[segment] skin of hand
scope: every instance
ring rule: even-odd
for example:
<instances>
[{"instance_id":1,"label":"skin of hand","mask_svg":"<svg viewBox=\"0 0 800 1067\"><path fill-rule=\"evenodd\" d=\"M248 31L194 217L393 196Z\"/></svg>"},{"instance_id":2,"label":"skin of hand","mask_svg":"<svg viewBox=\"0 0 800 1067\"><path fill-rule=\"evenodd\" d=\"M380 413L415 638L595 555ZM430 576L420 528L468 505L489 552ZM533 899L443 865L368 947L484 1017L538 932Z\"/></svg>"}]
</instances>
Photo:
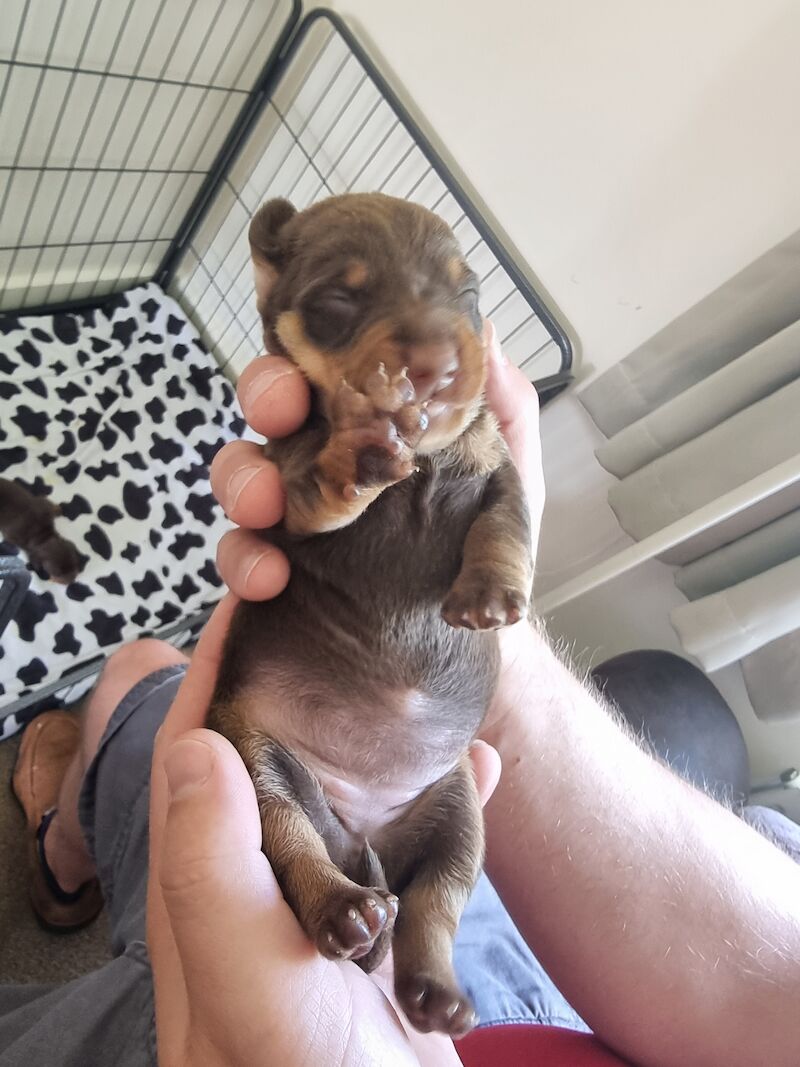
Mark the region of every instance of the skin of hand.
<instances>
[{"instance_id":1,"label":"skin of hand","mask_svg":"<svg viewBox=\"0 0 800 1067\"><path fill-rule=\"evenodd\" d=\"M151 780L147 938L154 979L159 1064L163 1067L247 1067L279 1063L289 1067L359 1067L374 1063L444 1067L461 1063L450 1040L439 1034L419 1034L403 1019L393 1002L391 965L368 977L354 963L325 961L305 935L283 897L261 846L261 829L254 787L237 751L220 735L201 728L211 694L236 597L230 594L219 605L204 630L175 701L156 739ZM473 763L484 803L495 786L500 769L495 752L482 745Z\"/></svg>"},{"instance_id":2,"label":"skin of hand","mask_svg":"<svg viewBox=\"0 0 800 1067\"><path fill-rule=\"evenodd\" d=\"M438 1065L460 1063L451 1042L441 1035L420 1035L408 1024L393 1002L391 956L374 975L366 976L354 964L325 961L307 939L284 900L261 846L261 832L253 785L237 753L223 737L201 728L213 687L236 595L261 600L277 595L289 579L288 563L282 554L247 531L279 522L285 502L278 472L253 442L234 442L220 451L212 467L212 485L230 518L241 526L224 536L217 553L220 570L232 590L206 626L177 697L158 736L154 752L151 790L148 940L155 986L159 1063L170 1067L201 1063L208 1067L281 1061L289 1067L378 1063ZM304 379L288 361L268 355L253 362L240 379L239 396L250 426L270 437L297 430L308 414L309 396ZM492 328L488 333L491 396L510 446L517 449L526 482L538 491L541 482L535 447L527 451L522 416L510 399L518 372L503 360ZM501 767L495 749L476 741L470 752L482 802L486 803L497 783ZM530 406L539 414L532 387Z\"/></svg>"},{"instance_id":3,"label":"skin of hand","mask_svg":"<svg viewBox=\"0 0 800 1067\"><path fill-rule=\"evenodd\" d=\"M228 587L243 599L262 600L278 594L288 579L288 562L279 550L261 540L253 531L274 525L283 514L284 496L278 469L264 457L260 446L252 442L236 441L223 446L211 465L211 484L215 495L236 528L226 533L218 544L217 566ZM503 356L494 326L488 321L483 328L488 370L486 395L527 492L534 550L538 542L545 493L539 430L539 406L537 392L526 376ZM238 383L238 396L246 421L254 431L268 437L282 437L298 429L308 416L310 399L307 383L297 368L286 359L267 355L257 358L245 369ZM504 664L511 665L526 653L531 634L528 623L521 623L499 632ZM483 728L487 732L508 703L506 678L510 676L504 665L496 699ZM473 758L492 759L487 753L474 750Z\"/></svg>"},{"instance_id":4,"label":"skin of hand","mask_svg":"<svg viewBox=\"0 0 800 1067\"><path fill-rule=\"evenodd\" d=\"M800 867L726 809L691 787L649 756L555 654L535 626L522 622L502 632L503 668L497 694L482 734L504 757L504 775L486 813L489 875L517 925L559 987L600 1038L642 1067L749 1067L760 1062L792 1067L800 1062L800 1030L795 1021L800 988ZM285 580L286 562L246 530L265 525L283 507L279 477L255 448L233 443L219 453L212 476L216 493L231 518L241 526L221 544L218 563L225 578L241 595L259 599ZM527 489L535 544L544 499L536 395L524 376L504 362L491 327L487 334L489 377L487 393ZM266 433L278 410L286 433L305 419L309 394L292 365L263 356L241 377L240 400L253 429ZM535 872L535 877L520 878L520 870Z\"/></svg>"},{"instance_id":5,"label":"skin of hand","mask_svg":"<svg viewBox=\"0 0 800 1067\"><path fill-rule=\"evenodd\" d=\"M278 469L264 457L260 446L254 442L236 441L225 445L217 454L211 466L211 488L229 518L238 527L221 538L217 560L219 570L231 590L244 599L261 600L275 595L287 582L288 565L281 553L251 532L274 525L284 513L284 497ZM538 541L544 498L544 482L538 426L538 397L530 381L502 355L494 326L487 322L484 332L488 366L487 397L527 491L534 546ZM307 383L298 369L285 358L266 355L253 360L240 377L237 392L244 416L251 429L267 437L283 437L299 429L308 416L310 399Z\"/></svg>"}]
</instances>

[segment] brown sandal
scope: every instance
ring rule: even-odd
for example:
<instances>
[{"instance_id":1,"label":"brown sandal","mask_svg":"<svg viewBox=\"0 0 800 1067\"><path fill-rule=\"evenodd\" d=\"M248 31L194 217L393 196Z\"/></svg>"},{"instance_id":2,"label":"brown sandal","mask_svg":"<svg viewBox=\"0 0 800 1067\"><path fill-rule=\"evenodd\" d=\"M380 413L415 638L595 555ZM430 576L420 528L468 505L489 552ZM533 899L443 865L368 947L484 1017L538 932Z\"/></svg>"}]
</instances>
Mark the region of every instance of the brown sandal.
<instances>
[{"instance_id":1,"label":"brown sandal","mask_svg":"<svg viewBox=\"0 0 800 1067\"><path fill-rule=\"evenodd\" d=\"M50 711L37 716L24 731L12 779L12 789L26 817L30 876L29 894L36 917L45 928L57 932L67 932L83 927L95 919L104 906L98 878L91 878L74 892L67 892L59 886L47 862L44 849L45 835L55 813L59 790L69 764L79 745L79 726L75 717L62 711Z\"/></svg>"}]
</instances>

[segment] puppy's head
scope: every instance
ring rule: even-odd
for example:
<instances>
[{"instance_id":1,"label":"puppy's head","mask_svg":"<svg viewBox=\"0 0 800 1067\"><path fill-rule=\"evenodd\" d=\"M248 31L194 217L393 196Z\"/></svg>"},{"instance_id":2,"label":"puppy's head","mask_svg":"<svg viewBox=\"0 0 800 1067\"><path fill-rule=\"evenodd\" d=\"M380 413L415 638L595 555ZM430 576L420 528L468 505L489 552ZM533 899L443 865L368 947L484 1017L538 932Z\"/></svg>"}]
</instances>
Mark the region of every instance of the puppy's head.
<instances>
[{"instance_id":1,"label":"puppy's head","mask_svg":"<svg viewBox=\"0 0 800 1067\"><path fill-rule=\"evenodd\" d=\"M76 579L82 568L82 561L79 553L75 545L55 534L35 546L30 548L28 554L30 560L34 567L47 573L51 580L64 584L69 584Z\"/></svg>"},{"instance_id":2,"label":"puppy's head","mask_svg":"<svg viewBox=\"0 0 800 1067\"><path fill-rule=\"evenodd\" d=\"M478 281L464 260L451 230L441 219L420 206L379 194L357 194L329 198L299 213L285 200L272 200L263 205L251 223L249 234L258 301L267 348L292 358L315 387L324 413L343 379L359 390L382 362L391 375L406 369L430 420L417 452L432 452L454 441L474 418L480 407L485 379L485 364L478 301Z\"/></svg>"}]
</instances>

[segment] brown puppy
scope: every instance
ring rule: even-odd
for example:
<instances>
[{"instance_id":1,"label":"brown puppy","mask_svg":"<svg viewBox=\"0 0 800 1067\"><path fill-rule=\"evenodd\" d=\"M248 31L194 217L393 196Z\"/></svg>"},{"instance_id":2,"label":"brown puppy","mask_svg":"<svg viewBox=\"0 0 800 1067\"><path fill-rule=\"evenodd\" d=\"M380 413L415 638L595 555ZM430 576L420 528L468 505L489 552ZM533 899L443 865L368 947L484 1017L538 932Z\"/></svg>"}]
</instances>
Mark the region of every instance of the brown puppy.
<instances>
[{"instance_id":1,"label":"brown puppy","mask_svg":"<svg viewBox=\"0 0 800 1067\"><path fill-rule=\"evenodd\" d=\"M262 817L264 849L300 922L324 956L356 959L368 971L385 955L392 932L397 995L416 1027L463 1035L475 1022L474 1012L452 973L452 941L460 915L478 875L483 857L482 816L467 754L494 692L498 667L496 629L526 614L532 583L530 530L523 489L483 397L485 363L476 281L445 222L419 206L377 194L333 197L298 214L285 200L270 201L253 218L250 239L267 348L294 360L313 386L312 415L299 433L267 446L285 481L286 511L283 526L263 534L287 553L293 568L285 593L267 603L241 603L232 625L208 722L236 744L254 779Z\"/></svg>"},{"instance_id":2,"label":"brown puppy","mask_svg":"<svg viewBox=\"0 0 800 1067\"><path fill-rule=\"evenodd\" d=\"M81 570L81 558L74 544L55 533L54 520L60 513L59 507L47 499L35 496L18 484L0 477L0 531L7 541L26 552L30 562L36 568L45 571L52 580L65 584L72 582Z\"/></svg>"}]
</instances>

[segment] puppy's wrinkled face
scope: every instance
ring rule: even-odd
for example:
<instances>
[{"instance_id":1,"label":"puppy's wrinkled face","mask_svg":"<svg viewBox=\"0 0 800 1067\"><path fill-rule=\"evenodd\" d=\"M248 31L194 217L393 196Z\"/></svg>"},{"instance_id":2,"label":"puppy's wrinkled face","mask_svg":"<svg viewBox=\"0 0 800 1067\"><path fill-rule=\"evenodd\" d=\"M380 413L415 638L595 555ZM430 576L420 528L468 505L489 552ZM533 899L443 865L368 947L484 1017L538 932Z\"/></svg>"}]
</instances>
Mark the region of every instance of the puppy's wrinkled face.
<instances>
[{"instance_id":1,"label":"puppy's wrinkled face","mask_svg":"<svg viewBox=\"0 0 800 1067\"><path fill-rule=\"evenodd\" d=\"M359 390L382 363L390 375L406 370L421 403L425 405L430 422L417 452L432 452L454 441L474 418L480 406L486 376L476 277L466 264L451 230L441 219L420 206L379 194L357 194L330 198L298 214L286 200L267 201L255 216L249 231L258 299L268 350L291 357L317 389L324 413L330 411L329 403L343 380Z\"/></svg>"}]
</instances>

